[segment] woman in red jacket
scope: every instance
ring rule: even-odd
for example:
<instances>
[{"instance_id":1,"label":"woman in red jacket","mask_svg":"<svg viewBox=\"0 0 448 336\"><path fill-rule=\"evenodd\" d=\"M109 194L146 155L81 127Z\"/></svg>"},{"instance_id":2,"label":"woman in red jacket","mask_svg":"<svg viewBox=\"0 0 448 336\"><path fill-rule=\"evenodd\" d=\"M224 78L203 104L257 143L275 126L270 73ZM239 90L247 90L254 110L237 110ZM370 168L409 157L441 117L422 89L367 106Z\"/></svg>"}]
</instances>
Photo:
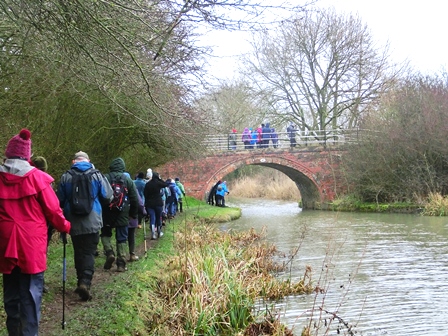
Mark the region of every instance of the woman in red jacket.
<instances>
[{"instance_id":1,"label":"woman in red jacket","mask_svg":"<svg viewBox=\"0 0 448 336\"><path fill-rule=\"evenodd\" d=\"M27 129L23 129L20 133L9 140L5 153L6 159L0 167L0 272L3 276L4 307L7 315L6 326L10 335L37 335L40 316L40 310L43 286L43 274L46 269L47 233L47 221L51 223L56 230L66 233L70 232L70 223L65 218L59 205L59 201L51 185L53 178L46 173L30 165L29 161L31 156L31 134Z\"/></svg>"}]
</instances>

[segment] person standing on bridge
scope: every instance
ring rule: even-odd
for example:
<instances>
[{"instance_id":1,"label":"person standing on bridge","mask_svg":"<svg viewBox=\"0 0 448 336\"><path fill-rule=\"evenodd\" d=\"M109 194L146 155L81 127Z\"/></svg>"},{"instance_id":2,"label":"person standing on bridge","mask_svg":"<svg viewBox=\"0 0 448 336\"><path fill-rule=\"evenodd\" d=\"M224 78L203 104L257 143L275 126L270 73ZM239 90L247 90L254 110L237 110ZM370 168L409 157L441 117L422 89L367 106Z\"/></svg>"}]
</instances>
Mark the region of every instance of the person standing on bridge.
<instances>
[{"instance_id":1,"label":"person standing on bridge","mask_svg":"<svg viewBox=\"0 0 448 336\"><path fill-rule=\"evenodd\" d=\"M251 134L250 149L254 149L257 143L258 138L258 134L256 130L252 130L252 128L250 128Z\"/></svg>"},{"instance_id":2,"label":"person standing on bridge","mask_svg":"<svg viewBox=\"0 0 448 336\"><path fill-rule=\"evenodd\" d=\"M245 127L243 132L242 135L242 139L241 139L244 144L244 148L246 149L250 149L251 135L249 128Z\"/></svg>"},{"instance_id":3,"label":"person standing on bridge","mask_svg":"<svg viewBox=\"0 0 448 336\"><path fill-rule=\"evenodd\" d=\"M237 146L236 139L236 135L237 131L236 129L232 129L232 132L230 133L228 138L229 142L229 150L236 150L236 144Z\"/></svg>"},{"instance_id":4,"label":"person standing on bridge","mask_svg":"<svg viewBox=\"0 0 448 336\"><path fill-rule=\"evenodd\" d=\"M293 123L292 123L288 126L287 131L287 132L290 142L290 146L291 148L296 147L296 131L295 127Z\"/></svg>"},{"instance_id":5,"label":"person standing on bridge","mask_svg":"<svg viewBox=\"0 0 448 336\"><path fill-rule=\"evenodd\" d=\"M273 146L273 148L278 148L278 135L273 127L272 129L271 127L271 135L270 135Z\"/></svg>"},{"instance_id":6,"label":"person standing on bridge","mask_svg":"<svg viewBox=\"0 0 448 336\"><path fill-rule=\"evenodd\" d=\"M268 148L271 136L271 131L269 122L265 124L262 124L262 148Z\"/></svg>"},{"instance_id":7,"label":"person standing on bridge","mask_svg":"<svg viewBox=\"0 0 448 336\"><path fill-rule=\"evenodd\" d=\"M263 124L261 125L256 129L257 135L257 148L262 148L262 129L264 126Z\"/></svg>"}]
</instances>

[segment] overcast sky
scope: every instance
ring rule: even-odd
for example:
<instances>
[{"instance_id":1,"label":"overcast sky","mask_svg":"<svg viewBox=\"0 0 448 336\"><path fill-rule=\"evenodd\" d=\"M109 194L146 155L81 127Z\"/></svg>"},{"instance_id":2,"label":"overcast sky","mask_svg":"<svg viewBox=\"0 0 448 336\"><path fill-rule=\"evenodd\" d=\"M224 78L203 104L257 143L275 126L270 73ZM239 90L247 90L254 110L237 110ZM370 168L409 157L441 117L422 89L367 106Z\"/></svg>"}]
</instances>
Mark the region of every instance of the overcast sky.
<instances>
[{"instance_id":1,"label":"overcast sky","mask_svg":"<svg viewBox=\"0 0 448 336\"><path fill-rule=\"evenodd\" d=\"M401 62L407 59L414 68L426 74L432 74L448 67L448 40L447 36L448 8L448 1L442 0L427 0L423 1L403 0L318 0L317 5L324 8L332 6L338 12L342 12L358 14L371 31L374 38L380 43L385 44L388 40L392 59L396 62ZM208 34L205 42L214 45L214 58L210 60L210 70L213 75L222 79L232 77L237 65L236 56L250 50L247 40L248 36L237 32L217 32Z\"/></svg>"}]
</instances>

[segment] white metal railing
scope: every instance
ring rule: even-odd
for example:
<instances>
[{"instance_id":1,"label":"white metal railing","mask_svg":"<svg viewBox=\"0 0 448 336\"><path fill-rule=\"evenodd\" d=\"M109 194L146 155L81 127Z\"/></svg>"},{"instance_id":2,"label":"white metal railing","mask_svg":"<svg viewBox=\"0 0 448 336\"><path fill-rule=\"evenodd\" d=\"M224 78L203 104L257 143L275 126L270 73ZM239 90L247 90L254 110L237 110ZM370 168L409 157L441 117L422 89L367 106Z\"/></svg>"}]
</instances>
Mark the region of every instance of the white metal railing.
<instances>
[{"instance_id":1,"label":"white metal railing","mask_svg":"<svg viewBox=\"0 0 448 336\"><path fill-rule=\"evenodd\" d=\"M288 132L281 132L277 133L278 139L277 141L270 137L266 137L266 135L271 136L273 133L264 133L265 137L261 139L266 141L260 144L253 139L249 144L245 144L242 140L242 133L236 133L236 145L233 145L230 138L231 133L227 134L210 135L205 137L203 143L208 150L216 151L243 150L253 150L271 148L283 149L294 148L299 148L315 146L334 146L354 142L358 142L361 130L357 129L349 129L347 130L332 130L307 132L301 131L296 131L293 140Z\"/></svg>"}]
</instances>

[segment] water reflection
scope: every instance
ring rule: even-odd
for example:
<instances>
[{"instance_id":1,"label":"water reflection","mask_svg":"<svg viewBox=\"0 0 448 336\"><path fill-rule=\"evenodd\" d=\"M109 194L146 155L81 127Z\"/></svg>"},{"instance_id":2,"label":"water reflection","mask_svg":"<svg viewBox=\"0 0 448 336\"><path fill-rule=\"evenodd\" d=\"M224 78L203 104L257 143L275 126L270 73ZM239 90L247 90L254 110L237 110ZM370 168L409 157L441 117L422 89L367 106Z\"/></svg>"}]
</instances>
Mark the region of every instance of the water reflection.
<instances>
[{"instance_id":1,"label":"water reflection","mask_svg":"<svg viewBox=\"0 0 448 336\"><path fill-rule=\"evenodd\" d=\"M448 302L448 265L447 261L448 245L448 217L423 217L418 215L390 214L341 213L322 211L301 211L297 204L279 201L228 199L228 205L242 207L242 219L222 225L223 229L245 230L253 227L258 230L266 227L268 240L276 245L280 251L287 253L301 244L301 248L292 266L291 272L282 276L303 277L306 264L312 266L314 282L327 289L327 295L290 297L278 303L275 307L281 311L282 319L299 334L310 317L310 311L316 298L316 307L320 306L329 311L335 312L351 325L356 325L357 335L448 335L446 302ZM318 335L324 335L323 329Z\"/></svg>"}]
</instances>

